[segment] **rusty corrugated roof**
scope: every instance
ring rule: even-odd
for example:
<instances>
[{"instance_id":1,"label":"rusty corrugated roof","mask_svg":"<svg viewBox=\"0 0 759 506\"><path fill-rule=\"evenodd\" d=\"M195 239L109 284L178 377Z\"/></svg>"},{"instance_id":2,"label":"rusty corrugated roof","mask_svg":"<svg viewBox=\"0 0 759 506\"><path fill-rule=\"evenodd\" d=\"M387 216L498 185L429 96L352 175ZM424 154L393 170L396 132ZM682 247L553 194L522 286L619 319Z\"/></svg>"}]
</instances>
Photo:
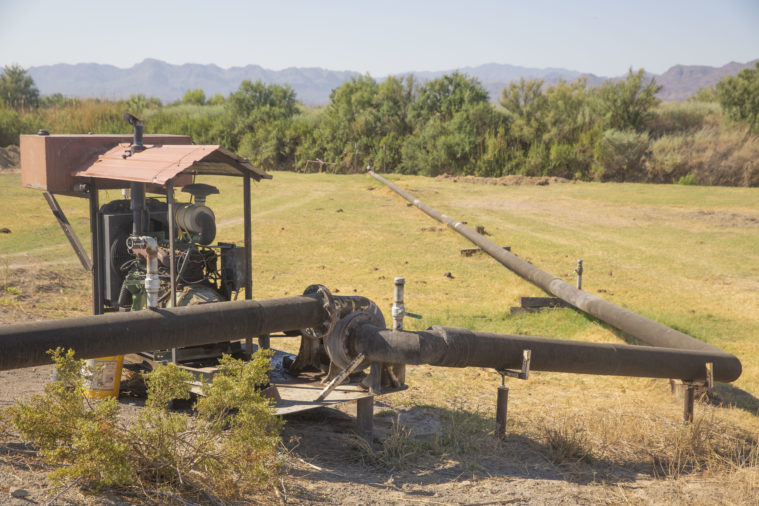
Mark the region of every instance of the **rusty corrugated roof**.
<instances>
[{"instance_id":1,"label":"rusty corrugated roof","mask_svg":"<svg viewBox=\"0 0 759 506\"><path fill-rule=\"evenodd\" d=\"M266 172L253 166L250 162L217 145L145 145L146 149L124 158L124 154L129 148L130 144L120 144L102 155L91 165L73 172L73 176L86 177L164 185L170 180L181 174L203 174L239 176L248 175L257 181L272 178Z\"/></svg>"}]
</instances>

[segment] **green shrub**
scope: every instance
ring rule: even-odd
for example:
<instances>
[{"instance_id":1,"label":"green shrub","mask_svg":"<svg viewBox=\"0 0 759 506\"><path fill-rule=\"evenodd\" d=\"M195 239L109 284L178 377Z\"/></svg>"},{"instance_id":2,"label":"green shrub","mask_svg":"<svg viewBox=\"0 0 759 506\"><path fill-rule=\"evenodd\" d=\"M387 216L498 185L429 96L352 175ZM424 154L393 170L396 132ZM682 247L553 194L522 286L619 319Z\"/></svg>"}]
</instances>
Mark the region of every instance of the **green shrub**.
<instances>
[{"instance_id":1,"label":"green shrub","mask_svg":"<svg viewBox=\"0 0 759 506\"><path fill-rule=\"evenodd\" d=\"M723 126L706 128L695 133L688 139L688 145L684 150L687 156L688 173L692 173L701 185L752 186L759 186L759 136L750 133L748 127Z\"/></svg>"},{"instance_id":2,"label":"green shrub","mask_svg":"<svg viewBox=\"0 0 759 506\"><path fill-rule=\"evenodd\" d=\"M17 112L0 100L0 147L5 147L12 144L19 145L19 135L21 132L23 127L23 123Z\"/></svg>"},{"instance_id":3,"label":"green shrub","mask_svg":"<svg viewBox=\"0 0 759 506\"><path fill-rule=\"evenodd\" d=\"M651 145L651 152L647 162L648 181L660 183L669 183L677 181L682 177L688 174L690 170L689 149L691 142L691 136L675 135L666 135L654 141Z\"/></svg>"},{"instance_id":4,"label":"green shrub","mask_svg":"<svg viewBox=\"0 0 759 506\"><path fill-rule=\"evenodd\" d=\"M257 352L249 363L223 356L212 384L203 385L204 397L197 402L197 416L168 410L172 400L190 398L188 382L193 375L172 364L158 367L147 375L148 397L144 408L134 422L128 423L119 418L119 404L112 398L96 401L88 400L84 394L83 361L75 359L72 351L64 352L59 349L52 353L59 380L46 386L44 393L33 397L28 403L19 402L7 410L8 418L24 439L38 447L43 460L56 467L50 477L55 480L75 479L84 487L96 490L107 488L149 494L155 490L169 490L173 493L215 502L239 497L253 487L259 487L279 471L274 458L281 421L273 416L268 400L259 395L258 388L267 382L270 352Z\"/></svg>"},{"instance_id":5,"label":"green shrub","mask_svg":"<svg viewBox=\"0 0 759 506\"><path fill-rule=\"evenodd\" d=\"M645 125L646 129L651 137L656 138L669 134L691 133L711 124L718 124L721 118L721 109L718 103L711 102L686 101L688 102L669 102L661 104L653 110Z\"/></svg>"},{"instance_id":6,"label":"green shrub","mask_svg":"<svg viewBox=\"0 0 759 506\"><path fill-rule=\"evenodd\" d=\"M698 185L698 182L696 178L693 174L689 174L679 178L677 182L681 185L686 185L691 186Z\"/></svg>"},{"instance_id":7,"label":"green shrub","mask_svg":"<svg viewBox=\"0 0 759 506\"><path fill-rule=\"evenodd\" d=\"M548 166L549 150L543 143L535 143L530 146L522 169L522 174L529 176L541 176L546 174L548 170Z\"/></svg>"},{"instance_id":8,"label":"green shrub","mask_svg":"<svg viewBox=\"0 0 759 506\"><path fill-rule=\"evenodd\" d=\"M604 181L639 181L643 179L644 173L644 158L649 146L648 134L610 129L605 132L596 146L594 156L594 175L597 180Z\"/></svg>"}]
</instances>

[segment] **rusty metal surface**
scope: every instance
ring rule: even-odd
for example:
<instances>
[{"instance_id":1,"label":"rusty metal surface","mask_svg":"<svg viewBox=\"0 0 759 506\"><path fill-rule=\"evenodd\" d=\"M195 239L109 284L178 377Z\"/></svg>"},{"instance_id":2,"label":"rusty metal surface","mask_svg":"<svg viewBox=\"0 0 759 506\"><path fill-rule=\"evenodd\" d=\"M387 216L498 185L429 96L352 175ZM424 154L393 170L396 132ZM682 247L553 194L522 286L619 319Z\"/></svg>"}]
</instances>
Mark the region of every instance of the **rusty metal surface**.
<instances>
[{"instance_id":1,"label":"rusty metal surface","mask_svg":"<svg viewBox=\"0 0 759 506\"><path fill-rule=\"evenodd\" d=\"M324 320L324 310L321 302L315 298L303 296L256 301L249 300L130 312L118 312L95 316L22 323L0 326L0 371L51 363L46 351L59 347L75 349L78 358L89 358L184 346L193 346L262 335L273 332L310 327Z\"/></svg>"},{"instance_id":2,"label":"rusty metal surface","mask_svg":"<svg viewBox=\"0 0 759 506\"><path fill-rule=\"evenodd\" d=\"M75 176L82 177L163 185L180 175L205 174L240 176L248 176L258 181L272 177L243 159L217 145L146 145L146 149L135 153L130 156L123 156L130 144L120 144L101 155L94 163L73 172ZM178 186L182 185L175 181Z\"/></svg>"},{"instance_id":3,"label":"rusty metal surface","mask_svg":"<svg viewBox=\"0 0 759 506\"><path fill-rule=\"evenodd\" d=\"M326 407L346 402L372 398L373 394L356 382L352 382L340 385L330 391L323 400L317 400L324 387L318 374L313 375L303 374L296 377L289 374L283 366L283 357L292 356L280 351L276 351L271 363L270 378L271 383L279 397L275 405L275 414L280 415L289 414L321 407ZM407 389L404 384L401 388L386 388L382 390L383 395Z\"/></svg>"},{"instance_id":4,"label":"rusty metal surface","mask_svg":"<svg viewBox=\"0 0 759 506\"><path fill-rule=\"evenodd\" d=\"M22 186L48 191L52 193L79 196L84 196L72 189L79 180L72 175L72 170L80 169L92 163L99 156L120 143L132 141L132 134L114 135L30 135L20 135L21 169ZM168 135L144 135L144 141L150 144L190 144L192 141L190 136Z\"/></svg>"},{"instance_id":5,"label":"rusty metal surface","mask_svg":"<svg viewBox=\"0 0 759 506\"><path fill-rule=\"evenodd\" d=\"M604 343L593 343L538 337L473 331L459 328L434 326L425 331L391 331L366 322L354 328L345 339L344 347L350 357L362 353L372 362L419 364L446 367L486 367L498 370L519 369L523 365L524 350L531 350L529 370L584 374L661 378L675 378L693 381L707 378L708 364L712 363L714 380L731 383L741 375L742 369L740 361L732 355L720 351L679 349Z\"/></svg>"}]
</instances>

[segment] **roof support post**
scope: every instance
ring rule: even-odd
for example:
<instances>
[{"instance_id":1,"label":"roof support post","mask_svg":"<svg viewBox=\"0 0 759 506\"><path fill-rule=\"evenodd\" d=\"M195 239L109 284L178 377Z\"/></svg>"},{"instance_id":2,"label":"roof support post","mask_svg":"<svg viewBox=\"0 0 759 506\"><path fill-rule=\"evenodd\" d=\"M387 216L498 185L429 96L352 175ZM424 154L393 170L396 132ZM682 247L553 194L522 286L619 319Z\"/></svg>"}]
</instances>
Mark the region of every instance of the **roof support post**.
<instances>
[{"instance_id":1,"label":"roof support post","mask_svg":"<svg viewBox=\"0 0 759 506\"><path fill-rule=\"evenodd\" d=\"M244 229L244 238L246 254L245 261L245 300L252 300L252 244L251 221L251 193L250 176L246 174L243 177Z\"/></svg>"},{"instance_id":2,"label":"roof support post","mask_svg":"<svg viewBox=\"0 0 759 506\"><path fill-rule=\"evenodd\" d=\"M99 223L99 198L97 184L94 180L88 184L89 196L89 204L90 226L91 237L92 279L92 311L94 315L99 315L103 313L102 272L101 251L100 253L101 241Z\"/></svg>"}]
</instances>

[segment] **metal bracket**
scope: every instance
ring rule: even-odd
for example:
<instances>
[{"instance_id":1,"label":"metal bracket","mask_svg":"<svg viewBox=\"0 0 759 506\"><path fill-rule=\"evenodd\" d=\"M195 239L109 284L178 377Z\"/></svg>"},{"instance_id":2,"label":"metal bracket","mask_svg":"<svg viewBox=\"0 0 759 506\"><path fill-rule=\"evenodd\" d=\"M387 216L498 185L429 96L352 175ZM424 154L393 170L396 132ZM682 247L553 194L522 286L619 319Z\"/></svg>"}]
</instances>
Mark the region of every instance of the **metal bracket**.
<instances>
[{"instance_id":1,"label":"metal bracket","mask_svg":"<svg viewBox=\"0 0 759 506\"><path fill-rule=\"evenodd\" d=\"M529 378L529 374L531 357L531 350L527 349L528 350L523 350L522 367L521 371L517 371L496 369L497 372L501 375L502 379L502 385L504 385L506 376L515 378L523 380L527 380Z\"/></svg>"},{"instance_id":2,"label":"metal bracket","mask_svg":"<svg viewBox=\"0 0 759 506\"><path fill-rule=\"evenodd\" d=\"M321 402L338 386L342 384L345 380L362 362L365 357L364 353L359 353L353 361L342 371L332 379L320 393L314 402Z\"/></svg>"},{"instance_id":3,"label":"metal bracket","mask_svg":"<svg viewBox=\"0 0 759 506\"><path fill-rule=\"evenodd\" d=\"M320 327L314 328L302 329L303 335L313 339L321 339L330 333L339 319L339 313L333 297L330 291L324 285L315 284L307 287L302 295L314 295L322 301L327 317Z\"/></svg>"},{"instance_id":4,"label":"metal bracket","mask_svg":"<svg viewBox=\"0 0 759 506\"><path fill-rule=\"evenodd\" d=\"M683 381L683 385L685 386L685 390L683 393L683 418L686 423L692 423L694 418L694 409L696 389L699 387L706 388L707 395L713 388L714 381L713 377L713 362L707 362L705 365L705 381Z\"/></svg>"},{"instance_id":5,"label":"metal bracket","mask_svg":"<svg viewBox=\"0 0 759 506\"><path fill-rule=\"evenodd\" d=\"M93 272L93 264L83 247L76 234L73 228L70 224L64 212L52 193L45 191L43 195L66 237L69 241L79 259L81 264L85 271L89 272Z\"/></svg>"}]
</instances>

